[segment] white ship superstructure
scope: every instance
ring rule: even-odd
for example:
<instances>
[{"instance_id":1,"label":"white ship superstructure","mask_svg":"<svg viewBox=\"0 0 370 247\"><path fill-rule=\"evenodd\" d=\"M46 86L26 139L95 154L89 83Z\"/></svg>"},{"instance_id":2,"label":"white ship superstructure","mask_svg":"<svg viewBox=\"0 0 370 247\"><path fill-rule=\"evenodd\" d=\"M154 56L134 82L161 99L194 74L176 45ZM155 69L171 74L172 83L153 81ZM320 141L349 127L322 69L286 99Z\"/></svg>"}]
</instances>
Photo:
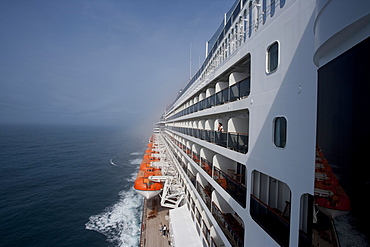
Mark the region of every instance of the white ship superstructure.
<instances>
[{"instance_id":1,"label":"white ship superstructure","mask_svg":"<svg viewBox=\"0 0 370 247\"><path fill-rule=\"evenodd\" d=\"M330 152L334 134L327 133L335 123L337 115L333 112L343 109L323 101L340 97L340 93L329 94L326 90L336 88L324 79L329 76L328 67L335 71L335 66L332 62L345 53L352 52L360 46L366 47L364 52L369 55L370 14L369 1L291 0L237 0L212 39L207 44L207 56L202 66L163 115L157 132L166 144L168 154L177 170L176 181L183 186L184 198L181 209L193 223L195 237L205 246L311 246L313 242L313 224L316 212L314 208L315 164L316 146L318 141ZM182 229L172 229L174 246L182 246L178 233ZM328 120L323 118L326 114L332 117ZM357 73L353 70L340 73Z\"/></svg>"}]
</instances>

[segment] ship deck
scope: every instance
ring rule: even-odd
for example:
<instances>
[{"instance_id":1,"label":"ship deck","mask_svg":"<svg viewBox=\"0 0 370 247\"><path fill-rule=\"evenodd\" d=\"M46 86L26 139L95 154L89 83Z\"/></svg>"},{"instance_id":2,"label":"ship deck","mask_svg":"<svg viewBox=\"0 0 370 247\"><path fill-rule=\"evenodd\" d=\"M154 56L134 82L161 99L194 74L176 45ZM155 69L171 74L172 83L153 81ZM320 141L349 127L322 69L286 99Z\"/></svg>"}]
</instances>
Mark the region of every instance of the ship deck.
<instances>
[{"instance_id":1,"label":"ship deck","mask_svg":"<svg viewBox=\"0 0 370 247\"><path fill-rule=\"evenodd\" d=\"M170 246L168 236L168 230L167 232L166 237L164 237L161 230L161 226L167 225L167 230L169 226L168 218L169 208L165 208L160 205L160 199L158 195L154 197L149 199L144 200L143 210L142 229L140 241L140 247L165 247Z\"/></svg>"}]
</instances>

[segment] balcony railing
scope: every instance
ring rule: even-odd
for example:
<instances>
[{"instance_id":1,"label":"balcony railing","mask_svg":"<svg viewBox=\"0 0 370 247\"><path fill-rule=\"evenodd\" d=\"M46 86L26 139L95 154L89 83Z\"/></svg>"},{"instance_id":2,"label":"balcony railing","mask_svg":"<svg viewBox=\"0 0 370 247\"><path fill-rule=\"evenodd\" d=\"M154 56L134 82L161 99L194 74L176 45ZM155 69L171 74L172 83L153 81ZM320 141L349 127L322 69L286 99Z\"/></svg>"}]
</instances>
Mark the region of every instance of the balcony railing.
<instances>
[{"instance_id":1,"label":"balcony railing","mask_svg":"<svg viewBox=\"0 0 370 247\"><path fill-rule=\"evenodd\" d=\"M233 150L243 153L247 153L248 151L248 136L243 134L237 133L228 133L227 142L227 147Z\"/></svg>"},{"instance_id":2,"label":"balcony railing","mask_svg":"<svg viewBox=\"0 0 370 247\"><path fill-rule=\"evenodd\" d=\"M200 227L201 225L201 220L202 218L198 208L196 206L195 210L196 210L195 214L196 212L196 218L199 225Z\"/></svg>"},{"instance_id":3,"label":"balcony railing","mask_svg":"<svg viewBox=\"0 0 370 247\"><path fill-rule=\"evenodd\" d=\"M245 97L249 96L250 92L250 77L249 77L231 86L224 89L223 90L200 101L180 111L167 119L170 120L183 116L219 105L238 100Z\"/></svg>"},{"instance_id":4,"label":"balcony railing","mask_svg":"<svg viewBox=\"0 0 370 247\"><path fill-rule=\"evenodd\" d=\"M209 161L203 158L201 158L201 168L205 171L206 171L207 174L212 177L212 172L213 164Z\"/></svg>"},{"instance_id":5,"label":"balcony railing","mask_svg":"<svg viewBox=\"0 0 370 247\"><path fill-rule=\"evenodd\" d=\"M205 223L203 219L202 222L202 230L204 237L207 242L208 246L210 243L210 230Z\"/></svg>"},{"instance_id":6,"label":"balcony railing","mask_svg":"<svg viewBox=\"0 0 370 247\"><path fill-rule=\"evenodd\" d=\"M180 159L178 159L179 162L185 173L187 172L187 167L185 163Z\"/></svg>"},{"instance_id":7,"label":"balcony railing","mask_svg":"<svg viewBox=\"0 0 370 247\"><path fill-rule=\"evenodd\" d=\"M224 188L227 193L241 205L246 208L246 187L233 179L223 171L220 169L216 167L214 167L214 171L213 178L220 186Z\"/></svg>"},{"instance_id":8,"label":"balcony railing","mask_svg":"<svg viewBox=\"0 0 370 247\"><path fill-rule=\"evenodd\" d=\"M201 139L233 150L239 152L244 153L248 153L248 141L249 137L248 134L231 132L221 132L209 130L205 130L189 128L181 127L167 126L169 129L188 135L192 136L197 138L202 137ZM189 154L187 150L188 155Z\"/></svg>"},{"instance_id":9,"label":"balcony railing","mask_svg":"<svg viewBox=\"0 0 370 247\"><path fill-rule=\"evenodd\" d=\"M212 237L211 238L210 237L211 241L210 247L219 247L216 243ZM222 246L224 246L223 244Z\"/></svg>"},{"instance_id":10,"label":"balcony railing","mask_svg":"<svg viewBox=\"0 0 370 247\"><path fill-rule=\"evenodd\" d=\"M199 194L203 200L204 202L207 206L210 211L211 209L211 195L213 190L214 190L211 185L207 185L205 189L199 182L196 182L196 188Z\"/></svg>"},{"instance_id":11,"label":"balcony railing","mask_svg":"<svg viewBox=\"0 0 370 247\"><path fill-rule=\"evenodd\" d=\"M212 214L218 223L228 239L233 246L242 247L244 246L244 227L237 221L233 215L229 213L225 214L212 202Z\"/></svg>"},{"instance_id":12,"label":"balcony railing","mask_svg":"<svg viewBox=\"0 0 370 247\"><path fill-rule=\"evenodd\" d=\"M215 144L225 147L227 147L228 142L227 141L227 133L223 132L215 132Z\"/></svg>"},{"instance_id":13,"label":"balcony railing","mask_svg":"<svg viewBox=\"0 0 370 247\"><path fill-rule=\"evenodd\" d=\"M196 178L192 172L191 173L190 169L187 170L187 175L190 180L195 187L196 185Z\"/></svg>"},{"instance_id":14,"label":"balcony railing","mask_svg":"<svg viewBox=\"0 0 370 247\"><path fill-rule=\"evenodd\" d=\"M289 221L275 210L264 203L255 196L251 195L250 210L251 215L254 220L273 238L282 246L289 246L289 238L290 226Z\"/></svg>"},{"instance_id":15,"label":"balcony railing","mask_svg":"<svg viewBox=\"0 0 370 247\"><path fill-rule=\"evenodd\" d=\"M193 151L192 154L192 158L195 163L199 164L200 161L199 156L198 154Z\"/></svg>"}]
</instances>

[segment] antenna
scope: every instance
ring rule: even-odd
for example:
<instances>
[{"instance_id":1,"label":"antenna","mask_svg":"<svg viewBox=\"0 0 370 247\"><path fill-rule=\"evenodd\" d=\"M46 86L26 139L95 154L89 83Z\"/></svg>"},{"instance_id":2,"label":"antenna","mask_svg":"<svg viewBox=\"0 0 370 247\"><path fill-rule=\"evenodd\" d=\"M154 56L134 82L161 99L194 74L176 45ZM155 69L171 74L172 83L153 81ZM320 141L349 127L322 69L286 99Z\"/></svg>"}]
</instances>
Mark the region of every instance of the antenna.
<instances>
[{"instance_id":1,"label":"antenna","mask_svg":"<svg viewBox=\"0 0 370 247\"><path fill-rule=\"evenodd\" d=\"M191 80L192 76L192 43L190 43L190 75L189 77Z\"/></svg>"}]
</instances>

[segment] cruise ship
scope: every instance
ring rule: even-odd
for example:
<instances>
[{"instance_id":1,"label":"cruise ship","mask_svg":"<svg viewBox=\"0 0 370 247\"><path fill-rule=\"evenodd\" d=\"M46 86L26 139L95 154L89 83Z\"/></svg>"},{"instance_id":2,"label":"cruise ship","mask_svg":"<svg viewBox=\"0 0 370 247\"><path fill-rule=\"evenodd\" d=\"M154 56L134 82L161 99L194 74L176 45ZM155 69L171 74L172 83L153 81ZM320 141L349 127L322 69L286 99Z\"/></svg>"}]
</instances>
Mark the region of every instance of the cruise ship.
<instances>
[{"instance_id":1,"label":"cruise ship","mask_svg":"<svg viewBox=\"0 0 370 247\"><path fill-rule=\"evenodd\" d=\"M199 69L179 93L177 97L165 111L156 125L135 183L136 190L146 198L145 206L151 203L150 213L144 209L141 246L151 246L150 234L159 235L163 230L149 227L150 222L167 207L168 211L162 218L167 223L163 246L235 246L341 246L333 222L334 217L354 211L359 219L359 227L369 222L369 211L366 204L370 181L365 171L366 154L369 149L370 132L366 122L370 117L369 91L370 25L370 1L362 0L349 1L339 0L237 0L226 14L220 17L221 24L206 45L206 57Z\"/></svg>"}]
</instances>

